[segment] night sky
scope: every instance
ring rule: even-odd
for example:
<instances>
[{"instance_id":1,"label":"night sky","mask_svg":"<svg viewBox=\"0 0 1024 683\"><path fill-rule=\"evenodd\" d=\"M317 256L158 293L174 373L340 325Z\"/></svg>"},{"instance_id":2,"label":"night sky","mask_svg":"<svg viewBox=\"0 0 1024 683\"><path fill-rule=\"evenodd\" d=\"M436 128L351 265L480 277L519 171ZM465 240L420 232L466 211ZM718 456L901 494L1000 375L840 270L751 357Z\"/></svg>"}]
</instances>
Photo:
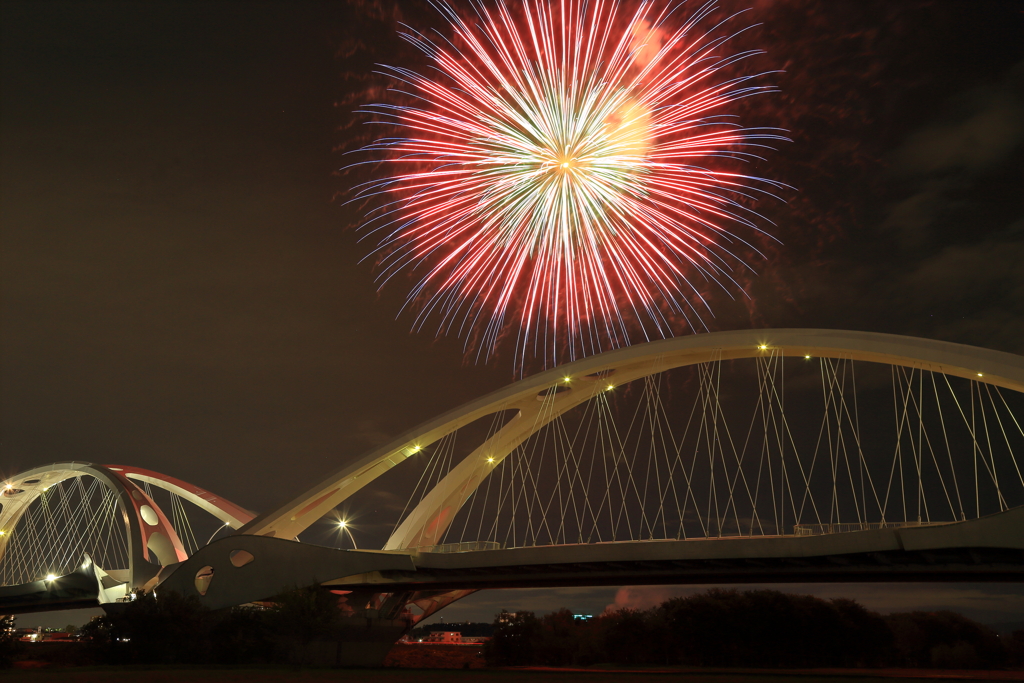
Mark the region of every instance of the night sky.
<instances>
[{"instance_id":1,"label":"night sky","mask_svg":"<svg viewBox=\"0 0 1024 683\"><path fill-rule=\"evenodd\" d=\"M433 11L414 3L308 2L0 2L0 284L3 288L0 327L0 476L59 460L134 464L188 480L258 511L418 423L514 380L511 347L487 365L473 364L458 339L410 333L411 316L397 316L408 282L377 292L367 244L357 243L358 210L344 203L354 175L338 172L367 131L353 110L388 83L370 74L376 61L417 67L423 60L394 36L397 22L440 27ZM751 8L745 21L759 25L738 43L765 49L755 66L784 71L772 78L782 92L743 104L744 123L785 127L792 138L753 170L796 188L759 208L780 243L758 242L768 259L749 259L757 274L739 279L746 292L707 290L716 315L704 317L708 331L761 327L845 328L929 337L1024 354L1024 9L1021 2L726 0L727 9ZM1024 621L1024 587L1019 585L790 587L826 596L849 595L878 610L949 607L990 622ZM500 608L599 610L612 603L642 606L694 588L485 591L441 612L446 619L488 620Z\"/></svg>"}]
</instances>

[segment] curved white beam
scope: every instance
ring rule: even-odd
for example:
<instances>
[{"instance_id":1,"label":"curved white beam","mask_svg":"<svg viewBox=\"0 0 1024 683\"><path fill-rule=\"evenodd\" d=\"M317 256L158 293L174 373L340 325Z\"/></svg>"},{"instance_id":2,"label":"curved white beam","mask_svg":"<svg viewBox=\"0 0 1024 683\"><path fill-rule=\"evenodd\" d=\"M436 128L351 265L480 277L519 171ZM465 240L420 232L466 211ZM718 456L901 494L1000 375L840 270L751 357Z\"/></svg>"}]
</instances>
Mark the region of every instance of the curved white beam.
<instances>
[{"instance_id":1,"label":"curved white beam","mask_svg":"<svg viewBox=\"0 0 1024 683\"><path fill-rule=\"evenodd\" d=\"M106 465L107 468L120 472L129 479L144 482L175 494L202 509L232 529L237 529L252 520L255 514L223 498L192 484L161 473L137 467L121 465Z\"/></svg>"},{"instance_id":2,"label":"curved white beam","mask_svg":"<svg viewBox=\"0 0 1024 683\"><path fill-rule=\"evenodd\" d=\"M617 385L676 367L713 361L756 357L765 354L843 358L917 368L980 381L1024 393L1024 358L1013 354L940 341L868 332L804 329L769 329L732 331L680 337L621 349L594 356L529 377L439 416L339 470L242 527L238 533L292 538L354 493L425 446L482 417L504 410L518 410L518 415L449 473L407 518L385 547L391 549L433 544L470 492L499 461L534 431L567 410L592 397L601 388L600 377L586 378L607 371L615 371L607 380ZM537 394L559 384L568 375L572 389L537 402Z\"/></svg>"}]
</instances>

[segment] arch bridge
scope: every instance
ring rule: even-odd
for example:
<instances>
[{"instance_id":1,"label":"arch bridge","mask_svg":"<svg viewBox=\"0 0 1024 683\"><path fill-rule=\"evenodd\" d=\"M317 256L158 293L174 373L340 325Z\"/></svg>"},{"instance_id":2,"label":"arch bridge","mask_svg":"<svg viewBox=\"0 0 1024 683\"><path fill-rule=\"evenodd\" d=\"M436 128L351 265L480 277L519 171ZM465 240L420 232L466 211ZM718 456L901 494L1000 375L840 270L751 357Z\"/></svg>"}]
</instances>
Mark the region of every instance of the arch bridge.
<instances>
[{"instance_id":1,"label":"arch bridge","mask_svg":"<svg viewBox=\"0 0 1024 683\"><path fill-rule=\"evenodd\" d=\"M532 376L443 414L331 473L259 515L171 477L128 467L59 462L11 477L0 499L0 611L79 603L61 587L79 586L79 598L110 603L134 589L178 590L218 609L265 599L289 587L319 583L339 594L339 607L361 624L373 622L381 643L475 589L516 586L799 581L1024 580L1024 481L1019 454L1024 450L1024 357L940 341L864 332L789 329L736 331L682 337L608 352ZM405 507L383 520L358 515L378 492L402 492ZM190 518L206 514L221 526L208 542L198 542Z\"/></svg>"}]
</instances>

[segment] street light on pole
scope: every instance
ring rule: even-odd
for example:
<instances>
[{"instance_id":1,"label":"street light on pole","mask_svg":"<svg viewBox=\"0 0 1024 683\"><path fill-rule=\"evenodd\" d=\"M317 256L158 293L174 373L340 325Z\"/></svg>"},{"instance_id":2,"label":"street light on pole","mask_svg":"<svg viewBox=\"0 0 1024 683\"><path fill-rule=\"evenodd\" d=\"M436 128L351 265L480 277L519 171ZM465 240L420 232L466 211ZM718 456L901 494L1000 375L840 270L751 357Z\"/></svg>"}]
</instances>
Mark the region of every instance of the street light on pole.
<instances>
[{"instance_id":1,"label":"street light on pole","mask_svg":"<svg viewBox=\"0 0 1024 683\"><path fill-rule=\"evenodd\" d=\"M354 549L358 549L356 542L350 528L345 520L340 520L338 523L338 527L341 532L347 532L352 543Z\"/></svg>"}]
</instances>

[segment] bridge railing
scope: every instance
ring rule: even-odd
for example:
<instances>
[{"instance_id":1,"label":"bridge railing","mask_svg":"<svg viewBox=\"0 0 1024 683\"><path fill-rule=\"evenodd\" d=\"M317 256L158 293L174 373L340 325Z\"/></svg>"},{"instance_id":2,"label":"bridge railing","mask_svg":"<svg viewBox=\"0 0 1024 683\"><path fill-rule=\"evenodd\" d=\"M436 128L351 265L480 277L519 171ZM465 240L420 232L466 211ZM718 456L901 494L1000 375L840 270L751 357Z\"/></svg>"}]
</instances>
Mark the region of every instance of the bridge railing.
<instances>
[{"instance_id":1,"label":"bridge railing","mask_svg":"<svg viewBox=\"0 0 1024 683\"><path fill-rule=\"evenodd\" d=\"M916 527L944 525L954 523L950 521L929 522L921 521L902 521L904 522L846 523L804 524L794 525L794 536L811 536L869 530Z\"/></svg>"},{"instance_id":2,"label":"bridge railing","mask_svg":"<svg viewBox=\"0 0 1024 683\"><path fill-rule=\"evenodd\" d=\"M503 548L502 543L491 541L472 541L420 547L414 549L419 552L436 553L455 553L492 550L499 550Z\"/></svg>"}]
</instances>

